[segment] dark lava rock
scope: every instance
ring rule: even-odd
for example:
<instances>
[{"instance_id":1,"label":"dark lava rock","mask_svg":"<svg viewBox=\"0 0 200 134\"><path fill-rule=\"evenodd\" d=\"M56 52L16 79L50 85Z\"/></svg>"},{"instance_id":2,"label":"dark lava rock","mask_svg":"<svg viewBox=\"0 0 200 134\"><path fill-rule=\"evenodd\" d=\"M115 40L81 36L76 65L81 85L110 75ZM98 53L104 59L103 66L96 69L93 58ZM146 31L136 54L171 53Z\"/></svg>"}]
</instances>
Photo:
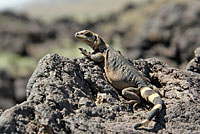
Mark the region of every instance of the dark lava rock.
<instances>
[{"instance_id":1,"label":"dark lava rock","mask_svg":"<svg viewBox=\"0 0 200 134\"><path fill-rule=\"evenodd\" d=\"M0 43L0 49L6 51L13 52L23 56L32 55L32 52L30 52L30 47L34 48L36 44L37 45L41 45L41 44L46 42L49 40L55 40L57 37L57 32L55 29L48 25L43 23L38 20L34 19L30 19L30 18L23 14L19 14L8 11L5 11L0 13Z\"/></svg>"},{"instance_id":2,"label":"dark lava rock","mask_svg":"<svg viewBox=\"0 0 200 134\"><path fill-rule=\"evenodd\" d=\"M196 49L195 52L195 57L187 64L186 69L186 70L198 73L200 73L200 47Z\"/></svg>"},{"instance_id":3,"label":"dark lava rock","mask_svg":"<svg viewBox=\"0 0 200 134\"><path fill-rule=\"evenodd\" d=\"M142 104L133 109L131 105L123 104L124 99L119 92L110 85L105 78L102 66L84 57L72 59L62 57L56 54L49 54L41 59L36 69L29 80L27 87L27 100L22 103L4 111L0 117L0 133L51 133L49 134L57 133L61 134L70 133L125 133L129 134L140 133L159 133L157 134L170 133L198 133L200 129L200 100L199 96L200 92L200 74L187 71L180 70L169 66L156 59L143 59L132 61L135 67L144 74L144 76L148 79L150 84L165 93L163 99L165 106L155 119L146 127L136 130L133 129L133 124L144 119L145 113L151 109L152 105L143 100ZM101 92L103 94L104 100L102 104L95 105L96 99Z\"/></svg>"},{"instance_id":4,"label":"dark lava rock","mask_svg":"<svg viewBox=\"0 0 200 134\"><path fill-rule=\"evenodd\" d=\"M15 105L16 104L15 101L14 89L13 85L14 81L13 77L6 72L7 71L1 70L0 71L0 109L3 109L10 108L10 107Z\"/></svg>"},{"instance_id":5,"label":"dark lava rock","mask_svg":"<svg viewBox=\"0 0 200 134\"><path fill-rule=\"evenodd\" d=\"M7 109L15 105L15 104L23 102L26 98L26 86L28 81L28 77L20 77L16 78L14 77L10 74L4 70L0 70L0 109Z\"/></svg>"},{"instance_id":6,"label":"dark lava rock","mask_svg":"<svg viewBox=\"0 0 200 134\"><path fill-rule=\"evenodd\" d=\"M60 18L58 19L54 22L52 27L54 27L59 33L59 38L62 34L63 38L66 38L66 36L72 39L73 39L73 33L74 33L81 29L85 28L85 25L78 22L73 18L71 17L62 17L64 18Z\"/></svg>"},{"instance_id":7,"label":"dark lava rock","mask_svg":"<svg viewBox=\"0 0 200 134\"><path fill-rule=\"evenodd\" d=\"M13 82L14 86L14 91L15 99L16 103L20 103L24 101L25 101L26 97L26 85L27 87L28 79L31 77L29 76L25 77L18 77L14 79L14 84Z\"/></svg>"},{"instance_id":8,"label":"dark lava rock","mask_svg":"<svg viewBox=\"0 0 200 134\"><path fill-rule=\"evenodd\" d=\"M134 37L130 40L125 42L125 47L127 51L127 56L134 59L143 58L148 58L154 56L162 60L171 65L182 68L194 57L193 52L196 48L200 46L200 6L200 1L192 1L188 4L172 3L164 5L151 16L149 20L142 30L142 32Z\"/></svg>"},{"instance_id":9,"label":"dark lava rock","mask_svg":"<svg viewBox=\"0 0 200 134\"><path fill-rule=\"evenodd\" d=\"M0 108L0 117L3 112L2 108L1 110Z\"/></svg>"}]
</instances>

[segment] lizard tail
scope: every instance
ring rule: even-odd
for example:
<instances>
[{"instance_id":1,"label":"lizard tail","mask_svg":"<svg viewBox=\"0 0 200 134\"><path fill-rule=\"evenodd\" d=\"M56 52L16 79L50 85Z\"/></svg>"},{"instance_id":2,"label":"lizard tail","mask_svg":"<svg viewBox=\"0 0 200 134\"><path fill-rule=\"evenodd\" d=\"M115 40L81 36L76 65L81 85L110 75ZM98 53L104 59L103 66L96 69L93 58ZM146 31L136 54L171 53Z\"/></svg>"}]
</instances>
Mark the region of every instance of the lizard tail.
<instances>
[{"instance_id":1,"label":"lizard tail","mask_svg":"<svg viewBox=\"0 0 200 134\"><path fill-rule=\"evenodd\" d=\"M150 88L148 87L143 87L140 91L142 97L146 100L154 104L154 107L152 109L148 114L146 119L139 123L135 124L134 128L137 129L139 127L144 126L142 125L147 125L153 118L155 116L159 113L162 108L162 101L160 95Z\"/></svg>"}]
</instances>

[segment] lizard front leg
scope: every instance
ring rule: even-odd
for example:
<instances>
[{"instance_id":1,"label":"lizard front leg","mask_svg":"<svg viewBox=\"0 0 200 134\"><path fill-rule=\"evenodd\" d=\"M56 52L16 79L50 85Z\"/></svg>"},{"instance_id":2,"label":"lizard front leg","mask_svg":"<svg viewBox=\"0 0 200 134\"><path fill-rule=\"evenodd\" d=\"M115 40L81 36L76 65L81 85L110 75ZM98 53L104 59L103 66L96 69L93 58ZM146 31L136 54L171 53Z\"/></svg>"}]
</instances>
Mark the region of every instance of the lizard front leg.
<instances>
[{"instance_id":1,"label":"lizard front leg","mask_svg":"<svg viewBox=\"0 0 200 134\"><path fill-rule=\"evenodd\" d=\"M104 58L103 54L99 52L94 54L93 54L89 52L88 52L82 48L79 48L79 49L83 55L84 55L92 60L96 62L103 62Z\"/></svg>"},{"instance_id":2,"label":"lizard front leg","mask_svg":"<svg viewBox=\"0 0 200 134\"><path fill-rule=\"evenodd\" d=\"M128 87L129 88L124 88L122 91L122 95L127 98L131 100L128 101L124 103L129 104L134 104L133 108L134 107L136 106L136 105L141 103L141 100L139 96L138 97L139 91L139 89L138 88Z\"/></svg>"}]
</instances>

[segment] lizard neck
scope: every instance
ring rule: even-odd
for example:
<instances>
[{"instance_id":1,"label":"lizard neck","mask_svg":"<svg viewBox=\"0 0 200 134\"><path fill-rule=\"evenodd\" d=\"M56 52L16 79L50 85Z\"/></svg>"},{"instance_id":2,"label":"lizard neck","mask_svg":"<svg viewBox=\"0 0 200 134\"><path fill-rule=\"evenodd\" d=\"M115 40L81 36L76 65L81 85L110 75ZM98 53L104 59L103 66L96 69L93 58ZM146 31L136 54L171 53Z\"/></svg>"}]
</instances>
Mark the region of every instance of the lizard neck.
<instances>
[{"instance_id":1,"label":"lizard neck","mask_svg":"<svg viewBox=\"0 0 200 134\"><path fill-rule=\"evenodd\" d=\"M108 45L100 38L99 37L99 42L98 43L100 44L96 45L92 45L94 46L93 50L96 52L102 52L102 53L107 49Z\"/></svg>"}]
</instances>

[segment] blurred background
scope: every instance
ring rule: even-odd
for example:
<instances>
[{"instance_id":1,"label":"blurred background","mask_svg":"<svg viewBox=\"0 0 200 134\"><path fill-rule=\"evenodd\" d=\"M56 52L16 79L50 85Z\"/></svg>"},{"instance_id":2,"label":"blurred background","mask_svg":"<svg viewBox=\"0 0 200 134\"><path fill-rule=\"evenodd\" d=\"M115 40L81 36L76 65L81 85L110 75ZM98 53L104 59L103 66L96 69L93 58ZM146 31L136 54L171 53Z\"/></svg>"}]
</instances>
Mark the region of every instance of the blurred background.
<instances>
[{"instance_id":1,"label":"blurred background","mask_svg":"<svg viewBox=\"0 0 200 134\"><path fill-rule=\"evenodd\" d=\"M39 60L48 53L54 53L71 58L80 57L79 47L87 47L84 44L75 40L73 36L76 31L85 29L89 29L101 35L105 41L128 57L134 59L155 57L168 64L173 67L184 69L186 65L194 56L194 51L200 44L200 2L197 0L1 0L0 3L0 109L5 109L10 107L25 100L26 93L25 91L28 80L36 67Z\"/></svg>"}]
</instances>

